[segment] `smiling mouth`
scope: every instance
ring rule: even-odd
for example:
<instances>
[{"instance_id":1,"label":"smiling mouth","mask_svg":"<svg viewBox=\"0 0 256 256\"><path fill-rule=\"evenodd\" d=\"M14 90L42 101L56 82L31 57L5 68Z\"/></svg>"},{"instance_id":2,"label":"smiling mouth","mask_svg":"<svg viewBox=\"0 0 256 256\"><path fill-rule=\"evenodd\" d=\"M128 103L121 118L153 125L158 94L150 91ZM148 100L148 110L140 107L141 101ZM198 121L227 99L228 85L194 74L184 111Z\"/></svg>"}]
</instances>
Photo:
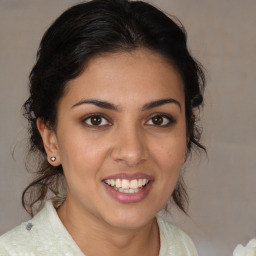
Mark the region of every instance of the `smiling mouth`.
<instances>
[{"instance_id":1,"label":"smiling mouth","mask_svg":"<svg viewBox=\"0 0 256 256\"><path fill-rule=\"evenodd\" d=\"M143 189L145 187L146 187L149 182L149 180L147 179L135 179L131 180L123 179L108 179L103 181L112 188L121 193L127 193L132 194L137 193Z\"/></svg>"}]
</instances>

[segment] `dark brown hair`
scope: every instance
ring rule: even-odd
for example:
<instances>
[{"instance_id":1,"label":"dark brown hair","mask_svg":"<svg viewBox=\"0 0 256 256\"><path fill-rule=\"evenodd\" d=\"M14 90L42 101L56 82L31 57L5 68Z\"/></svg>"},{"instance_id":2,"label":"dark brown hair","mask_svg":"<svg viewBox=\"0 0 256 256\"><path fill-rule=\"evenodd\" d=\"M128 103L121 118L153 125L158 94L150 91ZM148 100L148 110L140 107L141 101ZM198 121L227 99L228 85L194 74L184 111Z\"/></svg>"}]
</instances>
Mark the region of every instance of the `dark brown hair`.
<instances>
[{"instance_id":1,"label":"dark brown hair","mask_svg":"<svg viewBox=\"0 0 256 256\"><path fill-rule=\"evenodd\" d=\"M30 74L30 96L23 106L24 114L29 124L30 146L29 154L36 155L37 166L34 172L36 176L33 182L27 186L22 195L22 203L25 209L32 215L37 212L49 193L60 205L65 199L65 181L62 166L54 167L49 164L42 140L36 126L36 119L41 118L49 128L55 129L57 117L57 105L64 92L67 82L75 78L84 70L86 64L93 57L103 53L126 51L131 51L141 47L158 53L170 62L178 71L183 79L185 94L186 120L188 139L187 150L191 152L192 147L205 149L200 142L200 131L196 125L198 109L204 100L202 94L205 84L205 78L202 69L198 63L190 54L187 47L185 30L179 22L175 22L161 11L149 4L141 1L117 0L94 0L76 5L66 11L51 25L42 38L38 52L36 62ZM172 199L182 211L186 212L187 193L181 178L172 195Z\"/></svg>"}]
</instances>

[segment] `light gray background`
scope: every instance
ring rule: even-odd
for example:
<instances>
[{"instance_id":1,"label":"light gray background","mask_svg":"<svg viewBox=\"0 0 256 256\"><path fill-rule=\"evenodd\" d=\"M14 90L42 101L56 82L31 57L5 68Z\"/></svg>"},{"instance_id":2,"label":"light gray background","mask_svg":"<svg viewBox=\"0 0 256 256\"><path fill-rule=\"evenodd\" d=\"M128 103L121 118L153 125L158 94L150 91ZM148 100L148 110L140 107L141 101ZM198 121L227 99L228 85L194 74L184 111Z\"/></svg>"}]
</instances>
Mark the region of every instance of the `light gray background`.
<instances>
[{"instance_id":1,"label":"light gray background","mask_svg":"<svg viewBox=\"0 0 256 256\"><path fill-rule=\"evenodd\" d=\"M151 2L169 13L177 16L185 26L188 32L188 44L192 52L204 65L207 71L207 84L205 109L202 113L202 122L204 129L204 135L203 140L208 149L208 159L202 155L201 161L196 157L187 165L186 178L191 199L189 217L186 217L175 211L171 219L185 230L194 239L200 255L213 256L219 255L226 256L231 255L234 248L238 242L244 244L251 238L256 236L256 141L255 137L256 123L255 97L256 93L256 74L255 70L256 58L256 0L151 0ZM26 123L21 114L21 107L27 96L27 87L28 75L35 60L35 56L38 45L43 33L56 17L69 6L80 1L62 0L0 0L0 153L0 235L28 218L21 206L21 194L30 177L25 170L24 165L26 146ZM11 155L15 148L14 161Z\"/></svg>"}]
</instances>

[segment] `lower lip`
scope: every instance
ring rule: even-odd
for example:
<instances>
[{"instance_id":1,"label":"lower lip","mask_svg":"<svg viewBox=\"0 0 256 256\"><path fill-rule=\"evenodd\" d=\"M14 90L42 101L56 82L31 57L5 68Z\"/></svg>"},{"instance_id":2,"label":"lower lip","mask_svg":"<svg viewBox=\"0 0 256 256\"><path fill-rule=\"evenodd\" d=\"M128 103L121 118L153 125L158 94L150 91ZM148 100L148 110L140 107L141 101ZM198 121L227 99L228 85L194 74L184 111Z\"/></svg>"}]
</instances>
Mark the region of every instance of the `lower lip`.
<instances>
[{"instance_id":1,"label":"lower lip","mask_svg":"<svg viewBox=\"0 0 256 256\"><path fill-rule=\"evenodd\" d=\"M103 184L110 195L116 200L121 203L137 203L143 200L148 194L151 188L153 182L151 180L149 183L138 192L134 193L123 193L116 190L110 186L103 182Z\"/></svg>"}]
</instances>

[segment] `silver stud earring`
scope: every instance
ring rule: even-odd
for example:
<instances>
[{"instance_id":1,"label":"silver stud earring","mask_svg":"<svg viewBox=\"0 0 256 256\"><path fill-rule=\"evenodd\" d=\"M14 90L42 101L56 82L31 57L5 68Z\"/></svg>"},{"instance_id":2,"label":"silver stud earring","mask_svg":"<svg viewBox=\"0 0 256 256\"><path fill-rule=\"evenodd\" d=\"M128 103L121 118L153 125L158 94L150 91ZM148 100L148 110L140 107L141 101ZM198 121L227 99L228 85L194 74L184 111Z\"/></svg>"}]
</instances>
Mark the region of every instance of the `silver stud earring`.
<instances>
[{"instance_id":1,"label":"silver stud earring","mask_svg":"<svg viewBox=\"0 0 256 256\"><path fill-rule=\"evenodd\" d=\"M53 163L56 159L56 157L51 157L50 159Z\"/></svg>"}]
</instances>

